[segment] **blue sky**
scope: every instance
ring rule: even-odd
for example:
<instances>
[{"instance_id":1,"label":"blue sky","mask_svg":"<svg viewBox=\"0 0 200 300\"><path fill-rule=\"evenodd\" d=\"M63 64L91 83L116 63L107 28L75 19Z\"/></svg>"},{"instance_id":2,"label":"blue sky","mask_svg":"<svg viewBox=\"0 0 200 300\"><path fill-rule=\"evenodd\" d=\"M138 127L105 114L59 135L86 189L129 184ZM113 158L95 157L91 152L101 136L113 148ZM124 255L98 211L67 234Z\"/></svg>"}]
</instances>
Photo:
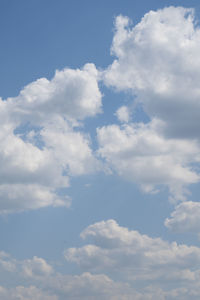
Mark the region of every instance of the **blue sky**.
<instances>
[{"instance_id":1,"label":"blue sky","mask_svg":"<svg viewBox=\"0 0 200 300\"><path fill-rule=\"evenodd\" d=\"M1 41L0 60L1 69L0 118L0 231L1 237L0 260L0 298L4 300L60 300L69 299L148 300L199 299L200 221L199 189L200 185L200 142L199 137L200 119L199 90L200 66L199 54L200 46L200 6L198 1L88 1L40 0L21 1L1 0L0 5L0 37Z\"/></svg>"}]
</instances>

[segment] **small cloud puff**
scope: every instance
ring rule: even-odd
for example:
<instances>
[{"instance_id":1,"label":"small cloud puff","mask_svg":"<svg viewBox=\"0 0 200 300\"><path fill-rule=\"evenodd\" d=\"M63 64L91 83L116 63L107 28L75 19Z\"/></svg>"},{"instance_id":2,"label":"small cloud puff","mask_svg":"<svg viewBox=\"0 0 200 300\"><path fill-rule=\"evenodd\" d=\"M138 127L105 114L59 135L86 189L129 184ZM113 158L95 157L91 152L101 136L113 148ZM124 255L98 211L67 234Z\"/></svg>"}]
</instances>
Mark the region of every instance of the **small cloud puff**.
<instances>
[{"instance_id":1,"label":"small cloud puff","mask_svg":"<svg viewBox=\"0 0 200 300\"><path fill-rule=\"evenodd\" d=\"M117 117L119 121L123 123L123 122L128 123L130 119L130 114L129 110L127 106L121 106L116 112L115 114Z\"/></svg>"}]
</instances>

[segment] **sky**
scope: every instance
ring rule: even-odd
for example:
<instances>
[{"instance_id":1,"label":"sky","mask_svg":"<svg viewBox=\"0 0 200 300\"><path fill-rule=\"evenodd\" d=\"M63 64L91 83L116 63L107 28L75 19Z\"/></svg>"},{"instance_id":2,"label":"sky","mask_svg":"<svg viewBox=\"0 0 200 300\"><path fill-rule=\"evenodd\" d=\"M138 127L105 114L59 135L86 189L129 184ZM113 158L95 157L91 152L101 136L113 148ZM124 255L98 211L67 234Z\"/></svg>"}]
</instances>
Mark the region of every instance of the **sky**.
<instances>
[{"instance_id":1,"label":"sky","mask_svg":"<svg viewBox=\"0 0 200 300\"><path fill-rule=\"evenodd\" d=\"M200 84L200 6L199 1L151 0L112 0L108 1L48 0L0 0L0 127L0 284L0 299L5 300L102 300L176 300L200 299L200 204L199 200L200 180Z\"/></svg>"}]
</instances>

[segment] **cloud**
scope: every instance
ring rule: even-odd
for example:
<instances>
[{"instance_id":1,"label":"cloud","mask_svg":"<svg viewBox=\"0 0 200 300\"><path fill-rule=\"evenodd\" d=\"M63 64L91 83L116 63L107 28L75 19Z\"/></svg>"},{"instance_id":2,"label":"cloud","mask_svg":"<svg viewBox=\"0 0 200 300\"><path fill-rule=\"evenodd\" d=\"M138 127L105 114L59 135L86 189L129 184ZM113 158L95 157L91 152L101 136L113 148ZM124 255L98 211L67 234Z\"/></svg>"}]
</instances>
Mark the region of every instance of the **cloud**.
<instances>
[{"instance_id":1,"label":"cloud","mask_svg":"<svg viewBox=\"0 0 200 300\"><path fill-rule=\"evenodd\" d=\"M115 24L115 32L111 49L112 53L116 58L104 73L104 82L109 86L114 86L117 90L124 91L129 91L136 97L136 101L142 103L144 109L151 119L155 117L162 120L164 124L162 129L165 135L173 137L199 138L200 118L200 104L199 100L200 94L199 82L200 76L200 62L199 55L200 31L194 19L194 10L181 7L168 7L163 9L148 12L136 26L132 27L129 18L122 16L117 16Z\"/></svg>"},{"instance_id":2,"label":"cloud","mask_svg":"<svg viewBox=\"0 0 200 300\"><path fill-rule=\"evenodd\" d=\"M10 256L10 255L3 251L0 251L0 268L1 272L3 269L3 271L12 272L16 271L16 260L11 257Z\"/></svg>"},{"instance_id":3,"label":"cloud","mask_svg":"<svg viewBox=\"0 0 200 300\"><path fill-rule=\"evenodd\" d=\"M0 286L0 296L2 300L19 300L17 299L24 300L59 300L57 296L55 295L49 295L49 293L41 290L36 287L32 285L28 287L20 286L18 286L14 288L5 288Z\"/></svg>"},{"instance_id":4,"label":"cloud","mask_svg":"<svg viewBox=\"0 0 200 300\"><path fill-rule=\"evenodd\" d=\"M45 260L36 256L35 255L32 259L18 260L17 260L7 253L1 250L0 255L0 272L1 274L5 272L13 273L17 273L21 276L26 277L24 278L30 277L35 278L50 275L54 273L54 270L52 266L48 264Z\"/></svg>"},{"instance_id":5,"label":"cloud","mask_svg":"<svg viewBox=\"0 0 200 300\"><path fill-rule=\"evenodd\" d=\"M0 123L2 127L0 138L0 161L1 165L0 176L0 204L0 212L8 212L21 211L51 205L69 205L70 201L59 197L59 190L69 186L70 177L82 175L101 170L101 165L92 150L90 138L83 130L83 120L88 117L93 117L102 111L101 94L97 81L102 80L107 86L112 86L121 91L130 91L135 99L135 103L141 103L150 120L148 124L130 124L131 106L122 105L116 112L119 121L128 125L118 127L114 125L101 128L97 132L100 148L98 152L100 157L106 160L108 168L112 169L122 176L138 184L147 192L156 192L161 184L169 187L171 200L185 200L188 184L199 182L199 175L194 167L200 160L199 152L199 100L200 91L198 85L200 73L198 52L200 36L199 29L195 24L193 10L179 7L169 7L164 9L147 13L135 27L131 27L128 17L118 16L115 23L115 31L112 46L112 52L116 57L113 63L103 72L99 72L93 64L86 64L83 68L74 70L69 68L56 72L52 79L42 78L30 83L21 90L18 96L4 100L0 99ZM25 205L24 199L32 188L35 198L29 196L29 204ZM6 191L10 188L11 193L6 197ZM15 200L12 191L17 191ZM46 192L46 202L43 196ZM108 138L113 132L113 137Z\"/></svg>"},{"instance_id":6,"label":"cloud","mask_svg":"<svg viewBox=\"0 0 200 300\"><path fill-rule=\"evenodd\" d=\"M39 79L29 84L23 89L21 91L18 97L8 99L8 105L12 106L13 113L18 117L20 122L22 118L26 120L38 123L44 123L54 116L62 116L69 120L73 119L78 120L93 116L101 112L101 94L98 85L98 72L94 64L87 64L81 69L76 69L76 70L68 68L60 71L56 71L55 75L51 81L45 78Z\"/></svg>"},{"instance_id":7,"label":"cloud","mask_svg":"<svg viewBox=\"0 0 200 300\"><path fill-rule=\"evenodd\" d=\"M119 226L116 221L112 220L98 222L89 226L80 234L83 239L88 239L91 243L79 248L68 248L64 253L66 259L70 262L74 262L80 266L82 272L77 275L72 275L64 274L56 270L57 264L51 265L43 258L35 256L33 258L22 260L17 260L4 252L0 252L0 275L1 279L0 296L2 300L13 300L22 299L27 300L38 299L53 300L78 299L133 300L152 300L156 299L161 300L186 299L198 299L200 288L199 282L200 278L200 271L199 267L200 255L200 249L194 246L180 245L174 242L170 243L159 238L152 238L148 236L127 228Z\"/></svg>"},{"instance_id":8,"label":"cloud","mask_svg":"<svg viewBox=\"0 0 200 300\"><path fill-rule=\"evenodd\" d=\"M199 182L199 176L196 172L190 165L191 162L198 162L199 158L199 148L197 143L185 140L173 139L166 139L156 131L158 125L157 122L152 122L147 124L139 123L128 124L123 126L113 125L105 126L98 129L97 134L99 144L99 148L98 152L101 157L105 159L108 165L121 176L140 185L145 192L153 192L162 184L168 186L171 194L171 199L180 200L185 200L185 187L189 184Z\"/></svg>"},{"instance_id":9,"label":"cloud","mask_svg":"<svg viewBox=\"0 0 200 300\"><path fill-rule=\"evenodd\" d=\"M60 196L55 193L54 189L40 185L34 184L4 184L0 186L0 200L1 198L0 206L0 210L1 214L5 213L20 212L26 210L30 210L37 209L48 206L52 206L56 207L61 206L69 207L71 202L71 198L67 195L63 196Z\"/></svg>"},{"instance_id":10,"label":"cloud","mask_svg":"<svg viewBox=\"0 0 200 300\"><path fill-rule=\"evenodd\" d=\"M34 256L33 259L28 259L23 262L22 267L23 272L24 276L28 276L32 277L35 276L47 276L53 273L53 269L44 259Z\"/></svg>"},{"instance_id":11,"label":"cloud","mask_svg":"<svg viewBox=\"0 0 200 300\"><path fill-rule=\"evenodd\" d=\"M136 231L130 231L126 228L121 227L113 220L108 220L91 225L82 232L81 238L89 238L92 243L80 248L70 248L65 251L65 256L67 260L77 263L82 269L86 269L93 272L105 272L118 279L132 281L147 281L151 282L156 281L162 283L162 281L166 283L175 280L179 281L192 280L199 276L198 264L200 260L200 248L192 246L179 245L175 242L169 243L159 238L151 238L146 235L142 235ZM119 274L117 270L121 270Z\"/></svg>"},{"instance_id":12,"label":"cloud","mask_svg":"<svg viewBox=\"0 0 200 300\"><path fill-rule=\"evenodd\" d=\"M61 197L59 193L60 189L65 188L69 186L69 177L91 173L99 169L99 164L92 151L90 144L90 137L83 130L81 122L87 117L92 117L101 112L101 95L98 85L98 72L93 64L87 64L81 69L74 70L68 68L61 71L56 71L55 76L50 80L45 78L39 79L23 88L17 97L11 98L4 100L0 99L0 122L1 126L0 141L0 162L1 166L0 175L0 213L4 213L35 209L49 205L56 206L70 206L70 198L67 196Z\"/></svg>"},{"instance_id":13,"label":"cloud","mask_svg":"<svg viewBox=\"0 0 200 300\"><path fill-rule=\"evenodd\" d=\"M48 282L51 284L54 291L57 291L57 294L60 295L60 299L64 300L66 296L70 299L84 299L86 300L91 299L95 299L99 300L103 299L108 300L114 299L119 300L123 299L127 300L131 300L134 295L135 299L140 299L140 294L135 291L128 284L116 282L107 276L103 274L93 274L86 272L80 275L70 276L60 276L60 275L56 278L52 278L52 283Z\"/></svg>"},{"instance_id":14,"label":"cloud","mask_svg":"<svg viewBox=\"0 0 200 300\"><path fill-rule=\"evenodd\" d=\"M129 112L126 106L119 107L116 114L120 121L128 124L120 127L115 124L98 129L99 153L111 168L121 176L140 185L145 192L156 192L162 184L169 188L171 201L187 200L187 185L199 182L198 166L199 162L199 156L200 104L199 100L200 96L199 82L200 78L200 62L199 57L200 31L196 24L194 17L194 10L181 7L170 7L148 12L137 25L132 26L130 19L121 15L115 19L115 31L111 51L115 58L112 64L102 72L102 78L107 87L113 87L118 91L129 92L132 96L134 104L129 105ZM134 109L141 106L149 119L148 123L136 123L130 124L130 119L128 118Z\"/></svg>"},{"instance_id":15,"label":"cloud","mask_svg":"<svg viewBox=\"0 0 200 300\"><path fill-rule=\"evenodd\" d=\"M120 226L113 220L109 220L96 223L86 228L81 234L82 239L88 239L91 243L79 248L70 248L66 250L64 254L66 259L79 265L82 270L86 270L95 274L101 273L108 274L115 281L128 283L132 287L138 287L134 290L141 294L139 299L143 299L142 296L147 299L155 299L153 293L158 293L156 299L188 299L189 295L194 300L200 289L199 283L200 273L199 265L200 257L200 249L194 246L178 245L176 242L170 243L159 238L152 238L146 235L143 235L136 231Z\"/></svg>"},{"instance_id":16,"label":"cloud","mask_svg":"<svg viewBox=\"0 0 200 300\"><path fill-rule=\"evenodd\" d=\"M171 230L175 232L187 232L199 234L200 232L200 203L196 202L188 201L189 202L182 203L175 207L175 210L171 213L171 217L166 219L165 222L165 226Z\"/></svg>"},{"instance_id":17,"label":"cloud","mask_svg":"<svg viewBox=\"0 0 200 300\"><path fill-rule=\"evenodd\" d=\"M101 165L93 155L90 145L91 144L90 139L88 135L74 130L63 120L59 120L55 123L47 124L44 129L42 129L40 133L46 147L51 150L52 156L56 159L57 163L64 167L68 174L74 176L91 173L99 169Z\"/></svg>"},{"instance_id":18,"label":"cloud","mask_svg":"<svg viewBox=\"0 0 200 300\"><path fill-rule=\"evenodd\" d=\"M82 273L84 274L71 276L67 275L64 276L58 275L54 277L50 278L45 282L45 279L41 279L40 286L42 282L43 287L39 288L33 285L25 286L18 286L11 288L6 288L0 285L0 296L2 300L63 300L67 299L86 300L91 300L95 299L99 300L103 299L108 300L133 300L133 296L135 300L151 300L156 299L152 297L155 297L159 300L165 299L159 297L163 291L155 291L150 294L146 293L139 293L128 285L129 284L115 282L107 276L103 274L95 275L88 273Z\"/></svg>"},{"instance_id":19,"label":"cloud","mask_svg":"<svg viewBox=\"0 0 200 300\"><path fill-rule=\"evenodd\" d=\"M55 271L54 268L43 259L35 256L31 259L27 259L23 261L18 261L7 254L1 251L0 256L0 276L6 277L4 276L7 271L9 275L7 283L8 287L1 285L0 288L0 298L3 300L16 300L20 299L29 300L43 299L48 300L83 299L87 300L92 299L119 300L123 299L126 300L130 300L134 299L139 300L154 299L146 294L148 293L141 293L137 291L125 282L118 282L113 280L108 276L104 274L92 274L89 272L85 272L80 275L66 275ZM157 290L152 293L156 296L158 294ZM16 279L12 282L12 275Z\"/></svg>"},{"instance_id":20,"label":"cloud","mask_svg":"<svg viewBox=\"0 0 200 300\"><path fill-rule=\"evenodd\" d=\"M130 114L129 110L127 106L122 106L115 112L117 113L115 113L120 122L123 122L121 123L126 122L124 123L129 122L130 118Z\"/></svg>"}]
</instances>

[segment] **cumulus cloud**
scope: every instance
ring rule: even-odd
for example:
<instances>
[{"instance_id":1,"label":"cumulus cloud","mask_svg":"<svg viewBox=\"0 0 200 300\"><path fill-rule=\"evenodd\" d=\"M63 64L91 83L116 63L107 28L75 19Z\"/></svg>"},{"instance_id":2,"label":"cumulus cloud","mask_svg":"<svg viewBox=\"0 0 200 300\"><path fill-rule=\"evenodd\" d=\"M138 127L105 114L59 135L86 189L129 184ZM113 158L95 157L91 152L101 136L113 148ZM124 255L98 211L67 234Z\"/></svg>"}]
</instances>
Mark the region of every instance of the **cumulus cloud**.
<instances>
[{"instance_id":1,"label":"cumulus cloud","mask_svg":"<svg viewBox=\"0 0 200 300\"><path fill-rule=\"evenodd\" d=\"M7 272L14 273L19 273L21 276L28 277L47 276L53 273L54 271L53 267L47 263L44 259L35 256L31 259L19 260L17 260L7 253L1 250L0 255L0 273Z\"/></svg>"},{"instance_id":2,"label":"cumulus cloud","mask_svg":"<svg viewBox=\"0 0 200 300\"><path fill-rule=\"evenodd\" d=\"M27 85L20 93L18 97L8 99L8 103L16 115L16 120L18 116L20 122L22 118L29 121L30 116L32 122L43 123L53 116L58 115L66 118L70 120L73 119L78 120L95 115L101 112L101 94L98 85L98 72L94 64L87 64L81 69L77 69L75 70L67 68L60 71L56 71L55 75L51 81L45 78L38 79L38 80Z\"/></svg>"},{"instance_id":3,"label":"cumulus cloud","mask_svg":"<svg viewBox=\"0 0 200 300\"><path fill-rule=\"evenodd\" d=\"M99 168L99 164L95 158L90 146L90 139L88 135L83 133L80 122L87 117L91 117L101 112L101 95L98 85L98 72L93 64L87 64L81 69L74 70L69 68L61 71L56 71L55 76L50 80L43 78L29 84L21 91L17 97L4 100L0 99L0 115L1 119L0 148L0 161L1 165L0 176L0 213L4 213L34 209L50 205L55 206L70 206L70 199L68 196L61 197L59 194L59 188L65 188L69 186L69 177L74 176L81 175L93 172Z\"/></svg>"},{"instance_id":4,"label":"cumulus cloud","mask_svg":"<svg viewBox=\"0 0 200 300\"><path fill-rule=\"evenodd\" d=\"M92 299L102 300L100 299L110 300L114 299L119 300L123 299L126 300L131 300L131 297L136 297L133 299L140 299L141 294L131 288L128 284L121 282L116 282L104 274L93 274L86 272L80 275L70 276L64 276L60 275L57 277L52 278L52 282L48 282L50 283L54 291L56 291L59 296L60 294L59 300L63 300L67 298L72 299L83 299L88 300L86 299L94 300Z\"/></svg>"},{"instance_id":5,"label":"cumulus cloud","mask_svg":"<svg viewBox=\"0 0 200 300\"><path fill-rule=\"evenodd\" d=\"M124 123L129 122L130 118L130 114L129 110L127 106L122 106L116 111L116 115L120 122Z\"/></svg>"},{"instance_id":6,"label":"cumulus cloud","mask_svg":"<svg viewBox=\"0 0 200 300\"><path fill-rule=\"evenodd\" d=\"M82 273L84 274L71 276L67 275L59 275L49 278L45 282L45 279L41 279L40 286L42 282L42 288L37 288L39 287L33 285L25 286L20 285L12 288L6 288L0 285L0 296L2 300L64 300L68 299L85 300L93 300L95 299L100 300L104 299L107 300L132 300L133 298L136 300L151 300L156 299L152 297L155 297L159 300L165 299L158 296L165 294L158 289L151 292L151 294L147 292L143 293L138 292L127 284L122 282L121 283L113 281L112 279L107 276L103 274L94 275L90 273Z\"/></svg>"},{"instance_id":7,"label":"cumulus cloud","mask_svg":"<svg viewBox=\"0 0 200 300\"><path fill-rule=\"evenodd\" d=\"M146 293L141 293L137 291L126 282L120 282L112 280L110 277L104 274L93 274L89 272L85 272L80 275L66 275L55 271L54 268L43 259L35 256L31 259L27 259L23 261L18 261L7 254L3 252L0 252L0 276L5 276L5 272L9 272L9 281L13 276L18 279L14 281L14 286L12 280L8 287L1 285L0 288L0 298L3 300L16 300L20 299L25 300L38 300L43 299L47 300L84 299L86 300L91 299L91 300L95 299L99 300L103 299L108 300L130 300L134 299L139 300L154 299ZM155 295L159 295L156 289L152 294Z\"/></svg>"},{"instance_id":8,"label":"cumulus cloud","mask_svg":"<svg viewBox=\"0 0 200 300\"><path fill-rule=\"evenodd\" d=\"M159 238L151 238L136 231L130 231L126 228L121 227L113 220L107 220L91 225L82 232L81 237L84 238L88 237L92 243L80 248L70 248L65 251L65 256L67 260L75 262L81 266L84 270L86 268L91 271L105 271L110 272L114 275L131 280L142 280L147 279L152 280L159 280L163 279L171 281L173 276L175 278L193 280L196 275L195 270L196 268L199 275L198 265L200 258L200 248L192 246L179 245L175 242L169 243ZM119 275L116 270L121 270Z\"/></svg>"},{"instance_id":9,"label":"cumulus cloud","mask_svg":"<svg viewBox=\"0 0 200 300\"><path fill-rule=\"evenodd\" d=\"M200 234L200 203L196 202L188 201L189 202L182 203L175 207L175 210L171 213L171 217L166 219L165 222L165 226L169 228L171 230L175 232L187 232Z\"/></svg>"},{"instance_id":10,"label":"cumulus cloud","mask_svg":"<svg viewBox=\"0 0 200 300\"><path fill-rule=\"evenodd\" d=\"M132 96L134 103L129 108L142 107L149 120L148 124L136 123L121 127L112 125L98 129L99 153L107 162L109 166L120 175L142 186L145 191L149 192L156 191L160 185L168 186L171 194L170 199L174 201L181 200L186 200L187 192L187 184L199 182L199 175L196 167L199 161L200 99L199 81L200 77L200 62L198 53L200 48L200 31L195 21L194 10L180 7L168 7L163 9L148 12L137 25L133 26L128 18L121 15L115 19L115 31L111 51L115 58L112 64L101 74L106 85L113 87L118 91L128 91ZM127 107L123 106L118 109L116 114L121 122L130 122Z\"/></svg>"},{"instance_id":11,"label":"cumulus cloud","mask_svg":"<svg viewBox=\"0 0 200 300\"><path fill-rule=\"evenodd\" d=\"M170 243L159 238L152 238L146 235L143 235L136 231L120 226L113 220L109 220L96 223L86 228L81 234L82 239L88 239L91 243L79 248L70 248L65 251L65 258L69 261L74 262L80 266L82 270L88 270L96 274L102 272L108 275L115 280L126 282L132 287L137 287L136 290L140 295L141 299L155 299L155 293L157 293L157 299L188 299L189 295L194 300L200 289L199 283L200 275L199 263L200 259L200 250L198 247L183 245L178 245L176 242Z\"/></svg>"},{"instance_id":12,"label":"cumulus cloud","mask_svg":"<svg viewBox=\"0 0 200 300\"><path fill-rule=\"evenodd\" d=\"M199 174L191 165L199 162L200 158L198 153L199 145L199 98L200 92L198 85L200 73L198 51L200 43L199 29L195 24L193 10L179 7L169 7L164 9L147 13L137 25L132 27L127 17L117 16L115 24L115 31L112 46L112 52L116 57L113 63L104 71L100 73L93 64L87 64L81 69L74 70L69 68L56 72L52 79L41 78L29 84L22 89L17 97L0 100L0 123L2 127L0 138L0 161L1 165L0 176L0 200L3 212L36 208L51 205L69 205L67 198L59 199L58 189L69 186L69 177L86 174L100 169L100 165L91 148L90 137L80 129L81 123L86 117L92 117L101 112L101 100L102 96L97 83L101 78L104 83L121 91L130 91L134 97L136 103L141 103L150 120L148 124L130 124L130 112L127 106L123 105L115 112L120 122L130 125L119 127L112 125L98 129L98 138L100 147L98 154L107 161L108 166L127 179L137 183L147 192L156 192L162 184L169 188L172 200L185 200L188 184L199 182ZM28 197L30 189L34 190L34 197ZM10 187L11 192L7 197L5 191ZM29 198L29 204L25 205L25 198ZM16 200L13 196L16 189ZM114 137L108 138L112 132ZM46 192L46 202L43 196Z\"/></svg>"},{"instance_id":13,"label":"cumulus cloud","mask_svg":"<svg viewBox=\"0 0 200 300\"><path fill-rule=\"evenodd\" d=\"M148 12L135 27L131 27L129 18L122 16L117 16L115 24L115 33L112 46L112 53L116 58L111 66L105 71L104 76L105 84L113 86L118 90L130 90L136 97L137 101L141 102L145 110L151 118L156 117L164 121L163 131L170 136L193 138L194 137L198 138L200 114L199 103L200 91L199 87L200 69L199 51L200 43L200 32L194 20L194 10L181 7L168 7L160 10Z\"/></svg>"},{"instance_id":14,"label":"cumulus cloud","mask_svg":"<svg viewBox=\"0 0 200 300\"><path fill-rule=\"evenodd\" d=\"M189 184L198 182L199 176L194 169L189 166L190 162L199 162L199 148L197 143L185 140L173 139L166 139L156 131L158 124L157 122L152 122L147 124L139 123L128 124L121 126L115 125L105 126L98 129L97 134L99 144L99 148L98 152L101 157L105 159L108 164L120 175L131 181L138 183L146 192L154 192L159 185L164 184L168 186L171 194L171 200L185 200L185 187Z\"/></svg>"},{"instance_id":15,"label":"cumulus cloud","mask_svg":"<svg viewBox=\"0 0 200 300\"><path fill-rule=\"evenodd\" d=\"M57 120L56 124L54 123L48 124L42 129L40 133L46 147L51 151L52 155L59 165L63 166L69 175L80 175L89 173L93 171L98 170L99 166L99 162L97 160L93 155L92 150L90 146L90 138L86 134L79 132L75 131L63 120Z\"/></svg>"},{"instance_id":16,"label":"cumulus cloud","mask_svg":"<svg viewBox=\"0 0 200 300\"><path fill-rule=\"evenodd\" d=\"M33 259L28 259L22 262L22 269L24 276L31 276L29 277L36 276L47 276L53 273L53 269L44 259L34 256Z\"/></svg>"},{"instance_id":17,"label":"cumulus cloud","mask_svg":"<svg viewBox=\"0 0 200 300\"><path fill-rule=\"evenodd\" d=\"M1 213L21 212L21 211L33 209L37 209L48 206L52 206L56 207L61 206L70 207L71 199L68 195L60 196L56 194L53 188L47 187L41 185L33 184L4 184L0 186L0 196L1 200L0 205L0 209Z\"/></svg>"},{"instance_id":18,"label":"cumulus cloud","mask_svg":"<svg viewBox=\"0 0 200 300\"><path fill-rule=\"evenodd\" d=\"M57 296L55 295L51 295L47 292L43 291L32 285L27 287L22 286L18 286L14 288L5 288L1 286L0 287L0 296L2 300L19 300L17 299L24 300L59 300Z\"/></svg>"},{"instance_id":19,"label":"cumulus cloud","mask_svg":"<svg viewBox=\"0 0 200 300\"><path fill-rule=\"evenodd\" d=\"M6 286L1 280L0 293L1 299L6 300L11 299L15 300L20 299L28 300L37 299L53 300L80 299L133 300L152 300L156 299L161 300L186 299L198 299L200 288L200 271L199 267L200 257L200 249L194 246L180 245L174 242L170 243L159 238L153 238L135 231L118 225L116 221L112 220L98 222L89 226L81 233L82 240L89 239L90 243L78 248L68 248L64 253L66 259L70 262L74 262L80 266L83 273L76 275L69 275L56 271L56 264L53 266L42 258L36 256L32 258L19 261L4 252L0 252L0 274L1 278L5 278L5 274L9 274Z\"/></svg>"}]
</instances>

